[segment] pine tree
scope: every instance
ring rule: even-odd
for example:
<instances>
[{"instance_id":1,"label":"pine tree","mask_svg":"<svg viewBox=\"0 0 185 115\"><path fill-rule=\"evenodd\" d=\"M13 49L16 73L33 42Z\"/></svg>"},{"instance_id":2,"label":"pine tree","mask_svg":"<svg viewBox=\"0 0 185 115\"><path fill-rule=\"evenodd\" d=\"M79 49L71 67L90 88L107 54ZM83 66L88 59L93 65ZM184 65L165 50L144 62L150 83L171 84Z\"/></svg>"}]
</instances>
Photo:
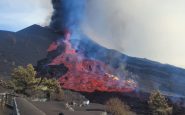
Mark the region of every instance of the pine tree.
<instances>
[{"instance_id":1,"label":"pine tree","mask_svg":"<svg viewBox=\"0 0 185 115\"><path fill-rule=\"evenodd\" d=\"M155 92L152 92L149 98L149 99L148 103L150 108L151 108L153 115L171 115L172 113L172 107L169 107L169 106L165 97L166 96L160 95L162 94L158 91L153 91Z\"/></svg>"},{"instance_id":2,"label":"pine tree","mask_svg":"<svg viewBox=\"0 0 185 115\"><path fill-rule=\"evenodd\" d=\"M12 73L12 75L11 84L15 92L20 93L27 95L29 95L28 91L35 90L37 85L40 80L40 78L36 78L36 72L31 64L27 65L25 68L22 66L20 66L14 69Z\"/></svg>"}]
</instances>

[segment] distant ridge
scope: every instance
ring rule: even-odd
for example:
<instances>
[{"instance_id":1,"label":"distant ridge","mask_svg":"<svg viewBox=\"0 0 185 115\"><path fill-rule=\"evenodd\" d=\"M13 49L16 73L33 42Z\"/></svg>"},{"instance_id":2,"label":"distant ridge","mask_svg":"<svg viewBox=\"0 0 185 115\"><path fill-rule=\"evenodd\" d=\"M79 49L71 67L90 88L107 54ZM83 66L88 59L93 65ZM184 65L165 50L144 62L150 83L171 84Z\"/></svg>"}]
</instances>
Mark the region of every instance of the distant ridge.
<instances>
[{"instance_id":1,"label":"distant ridge","mask_svg":"<svg viewBox=\"0 0 185 115\"><path fill-rule=\"evenodd\" d=\"M29 33L29 34L33 33L37 33L43 31L43 29L41 28L44 28L39 25L33 24L35 25L32 25L28 27L18 31L15 33L24 34ZM46 30L45 29L45 31L46 31Z\"/></svg>"},{"instance_id":2,"label":"distant ridge","mask_svg":"<svg viewBox=\"0 0 185 115\"><path fill-rule=\"evenodd\" d=\"M34 36L44 36L52 39L53 38L54 39L60 36L54 32L54 30L48 27L43 27L39 25L33 24L35 25L30 26L26 28L16 32L18 34L23 35L27 35L31 36L29 35Z\"/></svg>"}]
</instances>

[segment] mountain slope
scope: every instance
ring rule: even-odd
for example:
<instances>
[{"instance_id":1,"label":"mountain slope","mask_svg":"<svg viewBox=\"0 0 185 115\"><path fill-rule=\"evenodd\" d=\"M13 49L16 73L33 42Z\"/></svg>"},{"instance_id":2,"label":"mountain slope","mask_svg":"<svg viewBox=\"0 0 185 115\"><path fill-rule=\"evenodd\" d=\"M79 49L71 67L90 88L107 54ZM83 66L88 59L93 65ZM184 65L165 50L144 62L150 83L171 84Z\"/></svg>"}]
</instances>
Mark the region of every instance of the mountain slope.
<instances>
[{"instance_id":1,"label":"mountain slope","mask_svg":"<svg viewBox=\"0 0 185 115\"><path fill-rule=\"evenodd\" d=\"M37 61L45 57L46 57L47 53L46 50L52 40L52 38L54 39L59 35L55 34L52 33L54 33L53 30L48 29L41 27L37 25L35 25L28 27L28 28L18 32L16 32L0 31L0 76L9 76L12 69L13 68L19 65L26 65L30 63L36 65Z\"/></svg>"},{"instance_id":2,"label":"mountain slope","mask_svg":"<svg viewBox=\"0 0 185 115\"><path fill-rule=\"evenodd\" d=\"M139 87L139 91L140 90L147 92L150 92L151 90L158 89L162 90L164 94L165 93L169 95L173 94L181 95L185 96L185 89L184 91L185 83L185 69L166 64L162 64L158 62L153 61L143 58L131 57L114 50L104 48L91 40L84 36L83 40L79 41L78 50L83 52L84 53L86 57L93 58L99 60L100 60L106 64L110 65L115 68L117 68L117 73L120 77L123 70L124 71L128 71L136 75L134 79L138 82ZM77 42L74 39L73 43Z\"/></svg>"},{"instance_id":3,"label":"mountain slope","mask_svg":"<svg viewBox=\"0 0 185 115\"><path fill-rule=\"evenodd\" d=\"M116 69L116 74L122 77L122 71L128 71L136 75L134 78L138 83L139 88L138 90L146 91L146 92L150 91L154 89L159 89L170 94L174 94L185 95L185 89L184 91L185 83L185 69L180 68L173 66L152 61L142 58L131 57L111 49L107 49L101 46L94 42L84 35L81 40L71 40L72 44L78 43L77 50L84 54L84 56L91 59L95 59L103 62L106 64L111 66ZM54 40L61 36L54 31L46 27L41 27L37 25L34 25L20 31L14 33L5 31L0 31L0 76L8 76L12 68L21 65L25 65L29 63L36 65L37 61L44 59L47 55L47 49L53 40Z\"/></svg>"}]
</instances>

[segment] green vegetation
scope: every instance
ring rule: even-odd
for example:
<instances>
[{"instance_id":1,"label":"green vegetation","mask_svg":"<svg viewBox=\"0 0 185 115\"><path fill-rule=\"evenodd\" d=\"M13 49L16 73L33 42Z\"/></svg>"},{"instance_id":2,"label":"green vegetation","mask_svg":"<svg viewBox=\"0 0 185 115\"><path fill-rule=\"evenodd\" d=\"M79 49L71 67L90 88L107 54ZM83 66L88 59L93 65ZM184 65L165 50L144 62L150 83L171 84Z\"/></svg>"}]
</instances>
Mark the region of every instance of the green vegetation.
<instances>
[{"instance_id":1,"label":"green vegetation","mask_svg":"<svg viewBox=\"0 0 185 115\"><path fill-rule=\"evenodd\" d=\"M37 87L37 85L40 80L40 78L36 78L36 72L31 64L28 64L30 65L26 65L28 66L24 68L25 67L20 66L14 69L12 73L12 78L10 82L12 87L13 88L15 92L24 94L28 96L29 94L28 92L35 90Z\"/></svg>"},{"instance_id":2,"label":"green vegetation","mask_svg":"<svg viewBox=\"0 0 185 115\"><path fill-rule=\"evenodd\" d=\"M53 79L41 78L37 77L37 73L36 72L31 64L30 64L25 67L21 66L20 66L14 69L12 73L12 77L9 83L9 85L16 93L23 94L27 96L31 96L36 92L43 92L45 93L47 98L50 99L51 99L51 96L55 96L53 97L57 99L57 100L61 100L64 96L63 90L62 89L58 81L59 80Z\"/></svg>"},{"instance_id":3,"label":"green vegetation","mask_svg":"<svg viewBox=\"0 0 185 115\"><path fill-rule=\"evenodd\" d=\"M172 115L172 107L169 107L168 103L167 102L167 101L163 95L160 95L162 94L158 91L153 91L155 92L152 92L149 98L149 99L148 103L150 108L151 108L152 112L153 115Z\"/></svg>"},{"instance_id":4,"label":"green vegetation","mask_svg":"<svg viewBox=\"0 0 185 115\"><path fill-rule=\"evenodd\" d=\"M129 106L123 103L120 99L116 98L113 98L111 99L110 100L106 102L107 110L109 112L113 114L114 115L134 115L136 114L131 111L130 110Z\"/></svg>"},{"instance_id":5,"label":"green vegetation","mask_svg":"<svg viewBox=\"0 0 185 115\"><path fill-rule=\"evenodd\" d=\"M45 77L42 81L41 85L38 87L38 90L40 90L40 89L46 93L48 99L52 99L60 101L64 99L64 92L61 87L58 81L59 80L53 79L46 79Z\"/></svg>"}]
</instances>

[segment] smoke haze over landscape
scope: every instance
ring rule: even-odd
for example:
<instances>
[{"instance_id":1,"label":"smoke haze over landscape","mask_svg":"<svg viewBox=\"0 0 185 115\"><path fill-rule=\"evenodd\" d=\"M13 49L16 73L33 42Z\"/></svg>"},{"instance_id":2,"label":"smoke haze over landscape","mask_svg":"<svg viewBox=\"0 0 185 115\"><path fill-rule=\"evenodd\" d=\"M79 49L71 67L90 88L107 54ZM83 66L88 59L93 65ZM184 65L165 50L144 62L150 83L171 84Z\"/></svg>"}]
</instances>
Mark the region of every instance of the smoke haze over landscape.
<instances>
[{"instance_id":1,"label":"smoke haze over landscape","mask_svg":"<svg viewBox=\"0 0 185 115\"><path fill-rule=\"evenodd\" d=\"M183 5L185 1L181 0L177 1L169 0L136 0L138 1L132 0L114 0L114 2L111 0L89 0L87 10L87 15L86 22L84 22L84 29L89 36L99 43L100 43L109 48L113 48L120 51L132 56L143 57L162 62L163 63L168 63L183 67L185 67L185 63L184 59L185 55L185 50L184 46L185 40L185 9Z\"/></svg>"},{"instance_id":2,"label":"smoke haze over landscape","mask_svg":"<svg viewBox=\"0 0 185 115\"><path fill-rule=\"evenodd\" d=\"M88 35L92 39L102 45L108 48L112 48L120 51L131 56L142 57L150 59L164 63L168 63L185 68L185 60L184 62L185 54L185 45L184 47L185 39L185 9L183 0L176 1L170 0L129 0L87 0L83 22L82 22L80 27L83 29L84 33ZM13 0L13 3L9 0L2 0L0 3L1 9L0 14L0 29L11 30L18 30L23 28L32 24L48 24L50 15L53 11L51 1L49 0L30 0L26 1L20 0ZM22 17L21 19L18 17Z\"/></svg>"}]
</instances>

